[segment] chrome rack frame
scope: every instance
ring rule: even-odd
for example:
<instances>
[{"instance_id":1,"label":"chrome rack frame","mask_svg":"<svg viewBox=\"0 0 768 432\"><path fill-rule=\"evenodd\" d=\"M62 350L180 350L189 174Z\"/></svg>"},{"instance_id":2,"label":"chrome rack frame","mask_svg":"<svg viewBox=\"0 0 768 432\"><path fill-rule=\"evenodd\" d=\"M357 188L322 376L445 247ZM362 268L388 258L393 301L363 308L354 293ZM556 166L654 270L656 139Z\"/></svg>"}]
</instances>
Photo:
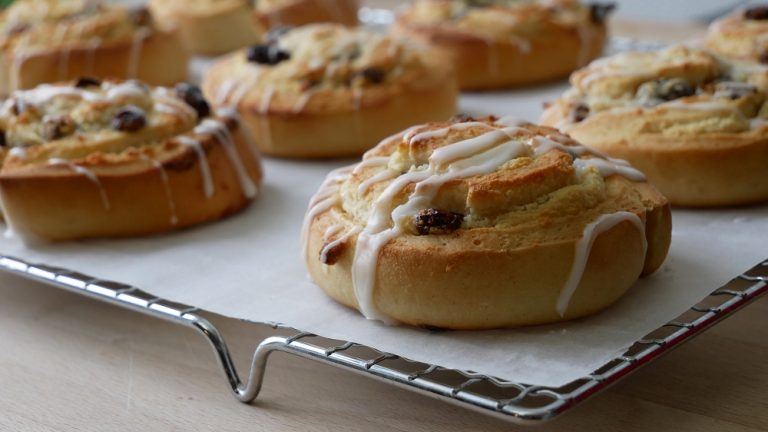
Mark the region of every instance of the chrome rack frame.
<instances>
[{"instance_id":1,"label":"chrome rack frame","mask_svg":"<svg viewBox=\"0 0 768 432\"><path fill-rule=\"evenodd\" d=\"M713 292L687 311L634 343L629 349L588 375L561 387L551 387L521 383L468 371L449 369L408 359L351 342L333 340L273 323L253 323L269 327L290 336L270 336L259 343L253 354L247 381L241 380L223 336L212 323L201 315L202 310L160 298L134 287L116 282L100 280L71 270L27 262L10 256L0 256L0 271L6 271L109 303L195 329L208 340L235 396L240 402L249 403L259 395L270 353L279 351L344 368L466 407L520 423L536 423L562 414L628 374L693 337L768 291L768 259Z\"/></svg>"}]
</instances>

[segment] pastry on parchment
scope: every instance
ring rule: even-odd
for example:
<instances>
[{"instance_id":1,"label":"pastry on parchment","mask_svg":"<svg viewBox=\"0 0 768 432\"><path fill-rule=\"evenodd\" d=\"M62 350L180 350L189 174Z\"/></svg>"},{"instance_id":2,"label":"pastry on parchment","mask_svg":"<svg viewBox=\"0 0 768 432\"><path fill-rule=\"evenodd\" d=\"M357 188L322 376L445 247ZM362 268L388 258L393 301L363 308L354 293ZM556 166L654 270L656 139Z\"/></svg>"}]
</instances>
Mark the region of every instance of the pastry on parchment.
<instances>
[{"instance_id":1,"label":"pastry on parchment","mask_svg":"<svg viewBox=\"0 0 768 432\"><path fill-rule=\"evenodd\" d=\"M451 329L484 329L550 323L592 314L615 302L641 276L655 271L665 259L670 240L671 223L668 202L638 171L622 161L606 158L553 129L510 119L460 117L450 122L419 125L383 141L364 155L361 163L331 172L310 202L303 231L306 264L312 280L337 302L357 309L369 319Z\"/></svg>"},{"instance_id":2,"label":"pastry on parchment","mask_svg":"<svg viewBox=\"0 0 768 432\"><path fill-rule=\"evenodd\" d=\"M138 79L156 85L173 85L186 78L188 56L176 34L159 29L147 9L130 9L96 0L17 0L0 12L0 94L6 95L17 89L29 89L39 84L70 80L82 76Z\"/></svg>"},{"instance_id":3,"label":"pastry on parchment","mask_svg":"<svg viewBox=\"0 0 768 432\"><path fill-rule=\"evenodd\" d=\"M417 0L397 16L393 32L415 39L428 42L450 53L454 60L461 89L484 90L526 85L567 77L570 72L584 65L601 54L607 37L606 17L613 8L612 4L582 4L576 0L539 1L535 0L516 1L510 0Z\"/></svg>"},{"instance_id":4,"label":"pastry on parchment","mask_svg":"<svg viewBox=\"0 0 768 432\"><path fill-rule=\"evenodd\" d=\"M703 50L678 46L655 52L625 53L597 61L570 76L572 87L548 108L541 119L543 123L560 128L579 141L615 157L625 159L644 172L673 205L694 206L714 206L748 204L768 200L768 177L764 173L768 158L768 108L765 101L768 88L768 68L755 64L725 60Z\"/></svg>"},{"instance_id":5,"label":"pastry on parchment","mask_svg":"<svg viewBox=\"0 0 768 432\"><path fill-rule=\"evenodd\" d=\"M96 237L117 237L159 233L215 220L244 208L256 195L261 176L260 162L254 146L248 142L237 117L214 115L197 86L181 83L174 88L152 87L137 81L101 81L91 78L82 78L73 83L39 86L33 89L14 92L0 107L0 124L2 143L0 150L0 202L8 229L27 242L69 240Z\"/></svg>"},{"instance_id":6,"label":"pastry on parchment","mask_svg":"<svg viewBox=\"0 0 768 432\"><path fill-rule=\"evenodd\" d=\"M217 108L235 110L253 134L262 152L269 155L302 158L335 157L361 154L379 140L408 126L414 121L422 122L445 119L454 114L456 109L457 89L452 67L448 58L431 48L388 36L334 24L317 24L271 33L265 42L232 54L215 63L205 74L202 85L204 92Z\"/></svg>"}]
</instances>

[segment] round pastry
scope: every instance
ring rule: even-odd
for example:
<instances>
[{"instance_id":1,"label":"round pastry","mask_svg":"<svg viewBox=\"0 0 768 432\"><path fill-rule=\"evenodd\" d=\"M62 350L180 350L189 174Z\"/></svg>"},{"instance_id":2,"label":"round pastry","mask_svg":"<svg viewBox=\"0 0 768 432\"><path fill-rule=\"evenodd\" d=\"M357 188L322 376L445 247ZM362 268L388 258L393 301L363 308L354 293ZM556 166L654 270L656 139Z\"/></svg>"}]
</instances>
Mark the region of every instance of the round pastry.
<instances>
[{"instance_id":1,"label":"round pastry","mask_svg":"<svg viewBox=\"0 0 768 432\"><path fill-rule=\"evenodd\" d=\"M454 59L461 88L471 90L493 89L531 84L565 77L575 69L586 64L601 54L606 40L605 20L614 5L596 4L585 6L574 0L535 1L489 0L417 0L411 7L403 11L396 19L394 31L407 37L429 42L451 53Z\"/></svg>"},{"instance_id":2,"label":"round pastry","mask_svg":"<svg viewBox=\"0 0 768 432\"><path fill-rule=\"evenodd\" d=\"M184 45L189 51L197 54L214 55L231 51L258 42L261 33L252 16L252 7L249 0L149 0L149 6L161 26L168 29L177 29Z\"/></svg>"},{"instance_id":3,"label":"round pastry","mask_svg":"<svg viewBox=\"0 0 768 432\"><path fill-rule=\"evenodd\" d=\"M331 157L362 154L371 144L411 124L413 118L421 122L447 118L455 113L457 90L450 61L438 52L427 47L359 29L352 29L334 24L318 24L271 33L266 43L232 54L212 66L205 74L202 85L204 93L219 107L235 109L252 132L261 150L266 154L289 157Z\"/></svg>"},{"instance_id":4,"label":"round pastry","mask_svg":"<svg viewBox=\"0 0 768 432\"><path fill-rule=\"evenodd\" d=\"M157 85L172 85L186 78L188 56L175 34L160 31L155 27L151 15L144 9L132 10L92 0L15 0L12 5L0 13L0 93L6 95L12 90L31 88L39 84L74 79L83 75L138 79Z\"/></svg>"},{"instance_id":5,"label":"round pastry","mask_svg":"<svg viewBox=\"0 0 768 432\"><path fill-rule=\"evenodd\" d=\"M189 84L178 84L175 89L148 86L137 81L100 81L82 77L74 84L42 85L33 89L15 92L0 106L0 124L2 143L0 150L0 203L10 231L29 243L99 237L131 236L163 232L217 219L245 207L256 194L261 175L260 163L254 147L247 142L236 117L213 115L200 90Z\"/></svg>"},{"instance_id":6,"label":"round pastry","mask_svg":"<svg viewBox=\"0 0 768 432\"><path fill-rule=\"evenodd\" d=\"M596 313L617 300L642 275L655 271L665 259L670 240L671 222L668 201L639 172L622 161L604 158L554 129L508 119L460 117L449 123L433 123L414 127L380 143L364 155L361 163L332 172L311 201L304 223L303 242L310 276L325 292L340 303L360 310L367 319L453 329L485 329L556 322Z\"/></svg>"},{"instance_id":7,"label":"round pastry","mask_svg":"<svg viewBox=\"0 0 768 432\"><path fill-rule=\"evenodd\" d=\"M744 204L768 200L768 178L763 174L768 161L768 107L765 103L768 86L768 69L760 65L725 62L702 50L676 46L657 52L627 53L596 61L571 76L572 87L546 110L542 122L560 128L581 142L613 156L627 160L647 175L652 183L667 196L672 204L686 206L714 206Z\"/></svg>"},{"instance_id":8,"label":"round pastry","mask_svg":"<svg viewBox=\"0 0 768 432\"><path fill-rule=\"evenodd\" d=\"M273 29L284 26L298 26L313 23L320 23L324 22L337 23L349 26L354 26L358 24L357 12L359 7L358 0L256 0L254 7L255 18L262 29Z\"/></svg>"},{"instance_id":9,"label":"round pastry","mask_svg":"<svg viewBox=\"0 0 768 432\"><path fill-rule=\"evenodd\" d=\"M768 63L768 5L760 5L744 9L740 8L725 16L715 21L710 26L705 41L705 46L719 55L739 60L764 63Z\"/></svg>"}]
</instances>

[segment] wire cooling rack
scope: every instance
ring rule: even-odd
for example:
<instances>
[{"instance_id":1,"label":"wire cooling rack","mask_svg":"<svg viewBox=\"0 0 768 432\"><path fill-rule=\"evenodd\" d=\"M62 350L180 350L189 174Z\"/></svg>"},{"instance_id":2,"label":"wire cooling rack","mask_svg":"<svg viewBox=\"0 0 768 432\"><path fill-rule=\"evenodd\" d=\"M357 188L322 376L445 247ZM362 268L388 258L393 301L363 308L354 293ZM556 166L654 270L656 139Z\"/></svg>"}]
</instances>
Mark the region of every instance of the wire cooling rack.
<instances>
[{"instance_id":1,"label":"wire cooling rack","mask_svg":"<svg viewBox=\"0 0 768 432\"><path fill-rule=\"evenodd\" d=\"M561 387L550 387L518 382L472 372L445 368L408 359L351 342L328 339L278 324L253 323L271 327L274 335L263 340L257 347L253 355L247 380L241 380L223 336L212 323L201 315L202 310L160 298L129 285L97 279L71 270L27 262L10 256L0 256L0 270L9 272L195 329L208 340L236 398L242 402L250 402L259 395L269 356L272 352L280 351L354 371L439 398L443 400L520 423L535 423L552 418L569 410L604 388L691 338L768 291L768 259L713 292L687 311L639 340L623 353L588 375Z\"/></svg>"}]
</instances>

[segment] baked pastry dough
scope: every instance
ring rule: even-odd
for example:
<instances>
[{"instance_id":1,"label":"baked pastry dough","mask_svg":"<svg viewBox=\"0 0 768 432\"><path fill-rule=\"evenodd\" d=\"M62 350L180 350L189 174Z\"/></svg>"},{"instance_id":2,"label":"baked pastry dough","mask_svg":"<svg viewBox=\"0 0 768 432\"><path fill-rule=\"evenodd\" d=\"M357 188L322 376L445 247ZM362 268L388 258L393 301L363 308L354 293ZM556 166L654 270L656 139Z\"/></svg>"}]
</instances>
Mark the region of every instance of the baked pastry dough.
<instances>
[{"instance_id":1,"label":"baked pastry dough","mask_svg":"<svg viewBox=\"0 0 768 432\"><path fill-rule=\"evenodd\" d=\"M306 263L313 281L335 300L358 309L369 319L453 329L482 329L548 323L575 318L597 312L617 300L639 277L657 269L665 258L670 240L670 214L666 199L639 172L622 161L604 158L554 129L508 119L462 117L450 123L433 123L415 127L384 141L365 154L361 163L332 172L310 202L303 233Z\"/></svg>"},{"instance_id":2,"label":"baked pastry dough","mask_svg":"<svg viewBox=\"0 0 768 432\"><path fill-rule=\"evenodd\" d=\"M171 85L185 79L187 72L187 55L175 34L159 31L145 9L132 10L92 0L17 0L0 14L0 94L7 95L11 90L31 88L39 84L75 79L79 76L99 76L119 78L134 78L158 85Z\"/></svg>"},{"instance_id":3,"label":"baked pastry dough","mask_svg":"<svg viewBox=\"0 0 768 432\"><path fill-rule=\"evenodd\" d=\"M74 84L43 85L30 90L15 92L0 108L1 147L0 198L5 219L13 233L30 243L42 240L53 241L98 237L130 236L163 232L217 219L245 207L256 194L261 175L260 163L253 146L247 142L235 116L213 116L199 89L188 84L180 84L174 89L147 86L137 81L105 82L83 77Z\"/></svg>"},{"instance_id":4,"label":"baked pastry dough","mask_svg":"<svg viewBox=\"0 0 768 432\"><path fill-rule=\"evenodd\" d=\"M715 21L710 25L705 41L705 46L719 55L739 60L757 62L768 64L768 4L745 9L741 8L735 10L730 14Z\"/></svg>"},{"instance_id":5,"label":"baked pastry dough","mask_svg":"<svg viewBox=\"0 0 768 432\"><path fill-rule=\"evenodd\" d=\"M295 26L320 22L334 22L352 26L357 24L358 0L149 0L150 7L161 24L168 29L178 28L185 45L191 52L207 55L221 54L257 43L262 35L271 29L287 26Z\"/></svg>"},{"instance_id":6,"label":"baked pastry dough","mask_svg":"<svg viewBox=\"0 0 768 432\"><path fill-rule=\"evenodd\" d=\"M688 206L715 206L753 203L768 200L768 178L763 174L768 162L768 107L765 103L768 86L768 68L755 64L735 63L722 60L702 50L676 46L657 52L627 53L596 61L571 76L572 88L548 108L543 117L542 123L559 127L581 142L613 156L627 160L647 175L652 183L667 196L672 204Z\"/></svg>"},{"instance_id":7,"label":"baked pastry dough","mask_svg":"<svg viewBox=\"0 0 768 432\"><path fill-rule=\"evenodd\" d=\"M414 4L398 15L393 30L408 37L429 42L450 52L454 58L461 88L471 90L499 88L524 85L566 77L570 72L602 54L606 36L605 18L614 6L604 4L582 5L576 0L526 1L496 0L416 0Z\"/></svg>"},{"instance_id":8,"label":"baked pastry dough","mask_svg":"<svg viewBox=\"0 0 768 432\"><path fill-rule=\"evenodd\" d=\"M228 52L255 43L259 40L262 31L254 21L252 7L248 0L149 0L149 6L161 26L169 30L176 29L184 45L190 52L206 55L214 55Z\"/></svg>"},{"instance_id":9,"label":"baked pastry dough","mask_svg":"<svg viewBox=\"0 0 768 432\"><path fill-rule=\"evenodd\" d=\"M233 54L213 65L205 74L202 86L206 95L218 107L235 109L252 132L264 154L291 157L330 157L361 154L375 142L411 124L414 119L421 122L448 118L455 113L457 90L450 61L439 53L427 47L355 28L351 29L335 24L316 24L289 30L280 34L272 33L268 42Z\"/></svg>"},{"instance_id":10,"label":"baked pastry dough","mask_svg":"<svg viewBox=\"0 0 768 432\"><path fill-rule=\"evenodd\" d=\"M359 6L358 0L257 0L254 9L255 16L262 29L272 29L284 26L298 26L313 23L329 22L342 24L348 26L355 26L358 22L357 14Z\"/></svg>"}]
</instances>

